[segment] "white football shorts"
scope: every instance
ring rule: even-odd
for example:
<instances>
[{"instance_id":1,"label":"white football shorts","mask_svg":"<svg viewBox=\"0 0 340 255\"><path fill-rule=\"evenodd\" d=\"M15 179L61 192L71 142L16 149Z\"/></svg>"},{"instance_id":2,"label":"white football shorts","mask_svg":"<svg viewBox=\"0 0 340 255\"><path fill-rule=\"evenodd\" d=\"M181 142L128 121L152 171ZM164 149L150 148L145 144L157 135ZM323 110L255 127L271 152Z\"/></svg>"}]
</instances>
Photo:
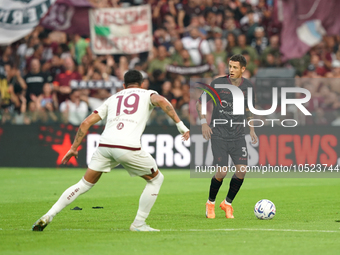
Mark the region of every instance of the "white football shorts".
<instances>
[{"instance_id":1,"label":"white football shorts","mask_svg":"<svg viewBox=\"0 0 340 255\"><path fill-rule=\"evenodd\" d=\"M138 176L149 175L158 170L157 164L152 156L143 149L133 151L125 149L104 147L98 147L94 153L88 166L91 170L102 172L110 172L114 168L120 164L126 169L131 176Z\"/></svg>"}]
</instances>

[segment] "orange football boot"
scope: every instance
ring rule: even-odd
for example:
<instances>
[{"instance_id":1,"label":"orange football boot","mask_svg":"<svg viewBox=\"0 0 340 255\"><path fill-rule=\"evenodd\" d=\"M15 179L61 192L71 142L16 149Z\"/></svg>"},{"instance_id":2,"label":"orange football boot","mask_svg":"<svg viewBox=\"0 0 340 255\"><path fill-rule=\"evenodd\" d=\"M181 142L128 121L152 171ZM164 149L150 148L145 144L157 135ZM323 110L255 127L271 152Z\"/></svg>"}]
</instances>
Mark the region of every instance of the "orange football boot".
<instances>
[{"instance_id":1,"label":"orange football boot","mask_svg":"<svg viewBox=\"0 0 340 255\"><path fill-rule=\"evenodd\" d=\"M220 205L221 209L225 211L226 215L226 218L234 218L233 214L233 210L232 206L225 203L225 199L224 201L222 201Z\"/></svg>"}]
</instances>

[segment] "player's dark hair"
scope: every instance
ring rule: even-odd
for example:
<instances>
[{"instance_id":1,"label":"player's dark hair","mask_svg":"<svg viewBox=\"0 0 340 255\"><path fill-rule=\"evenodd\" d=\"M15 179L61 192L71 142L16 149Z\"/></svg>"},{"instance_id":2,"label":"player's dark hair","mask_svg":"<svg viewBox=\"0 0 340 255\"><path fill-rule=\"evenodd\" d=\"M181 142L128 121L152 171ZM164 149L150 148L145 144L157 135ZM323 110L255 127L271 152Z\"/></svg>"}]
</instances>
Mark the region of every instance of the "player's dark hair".
<instances>
[{"instance_id":1,"label":"player's dark hair","mask_svg":"<svg viewBox=\"0 0 340 255\"><path fill-rule=\"evenodd\" d=\"M247 63L247 62L244 56L240 54L235 54L237 55L233 55L230 59L230 61L239 62L241 67L246 67Z\"/></svg>"},{"instance_id":2,"label":"player's dark hair","mask_svg":"<svg viewBox=\"0 0 340 255\"><path fill-rule=\"evenodd\" d=\"M134 85L138 84L138 86L142 86L141 85L143 81L143 77L141 73L137 70L130 70L126 72L124 76L124 82L126 87L131 86L129 85Z\"/></svg>"}]
</instances>

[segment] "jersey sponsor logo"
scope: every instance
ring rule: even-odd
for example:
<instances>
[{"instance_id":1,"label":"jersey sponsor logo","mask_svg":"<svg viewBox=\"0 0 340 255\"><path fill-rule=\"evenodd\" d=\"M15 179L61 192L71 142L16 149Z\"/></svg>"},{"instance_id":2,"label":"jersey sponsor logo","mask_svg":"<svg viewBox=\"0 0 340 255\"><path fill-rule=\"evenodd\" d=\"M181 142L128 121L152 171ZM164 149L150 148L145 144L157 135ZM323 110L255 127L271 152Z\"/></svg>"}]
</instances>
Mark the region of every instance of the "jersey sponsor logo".
<instances>
[{"instance_id":1,"label":"jersey sponsor logo","mask_svg":"<svg viewBox=\"0 0 340 255\"><path fill-rule=\"evenodd\" d=\"M119 130L123 129L124 125L124 123L120 122L117 124L117 129Z\"/></svg>"},{"instance_id":2,"label":"jersey sponsor logo","mask_svg":"<svg viewBox=\"0 0 340 255\"><path fill-rule=\"evenodd\" d=\"M202 114L205 115L206 113L206 104L207 100L206 98L206 94L210 95L210 96L214 102L215 106L217 106L216 100L215 99L213 95L209 91L209 90L201 88L202 87L196 87L199 89L203 90L205 93L202 94ZM220 97L216 90L212 87L204 83L198 82L197 83L205 86L209 89L215 94L219 101L220 105L222 105L222 102Z\"/></svg>"}]
</instances>

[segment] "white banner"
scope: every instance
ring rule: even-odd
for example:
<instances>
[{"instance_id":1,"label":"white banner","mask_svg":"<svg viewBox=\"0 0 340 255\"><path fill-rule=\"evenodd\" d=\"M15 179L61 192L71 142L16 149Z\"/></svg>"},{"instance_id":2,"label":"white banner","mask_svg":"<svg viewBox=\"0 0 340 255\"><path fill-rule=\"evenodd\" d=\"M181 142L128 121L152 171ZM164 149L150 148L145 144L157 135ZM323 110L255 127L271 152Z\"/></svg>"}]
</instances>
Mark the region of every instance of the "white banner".
<instances>
[{"instance_id":1,"label":"white banner","mask_svg":"<svg viewBox=\"0 0 340 255\"><path fill-rule=\"evenodd\" d=\"M0 45L7 45L12 43L20 39L30 33L38 24L40 19L47 13L48 9L56 0L0 0Z\"/></svg>"},{"instance_id":2,"label":"white banner","mask_svg":"<svg viewBox=\"0 0 340 255\"><path fill-rule=\"evenodd\" d=\"M95 54L131 54L143 52L151 50L153 45L152 36L151 9L149 5L125 8L110 8L94 9L89 12L91 41L92 47Z\"/></svg>"}]
</instances>

